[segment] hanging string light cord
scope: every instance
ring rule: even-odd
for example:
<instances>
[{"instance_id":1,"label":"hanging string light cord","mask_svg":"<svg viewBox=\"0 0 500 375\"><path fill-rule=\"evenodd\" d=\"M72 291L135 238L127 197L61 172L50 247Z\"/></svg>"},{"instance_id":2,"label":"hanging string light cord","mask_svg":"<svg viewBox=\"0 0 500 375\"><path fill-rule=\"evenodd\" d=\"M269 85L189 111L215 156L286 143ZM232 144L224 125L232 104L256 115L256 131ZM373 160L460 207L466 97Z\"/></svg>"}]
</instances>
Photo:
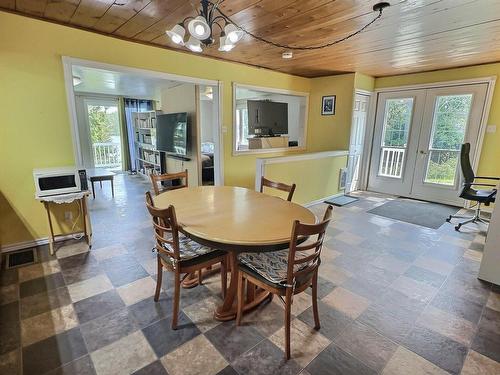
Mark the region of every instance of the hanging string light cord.
<instances>
[{"instance_id":1,"label":"hanging string light cord","mask_svg":"<svg viewBox=\"0 0 500 375\"><path fill-rule=\"evenodd\" d=\"M362 32L382 17L383 7L378 10L378 15L371 21L360 29L339 39L326 44L315 46L295 46L277 43L267 39L254 34L236 23L230 19L230 17L226 15L218 9L219 13L229 22L235 25L241 31L255 39L274 46L280 48L292 50L315 50L320 49L327 48L347 40L361 33Z\"/></svg>"}]
</instances>

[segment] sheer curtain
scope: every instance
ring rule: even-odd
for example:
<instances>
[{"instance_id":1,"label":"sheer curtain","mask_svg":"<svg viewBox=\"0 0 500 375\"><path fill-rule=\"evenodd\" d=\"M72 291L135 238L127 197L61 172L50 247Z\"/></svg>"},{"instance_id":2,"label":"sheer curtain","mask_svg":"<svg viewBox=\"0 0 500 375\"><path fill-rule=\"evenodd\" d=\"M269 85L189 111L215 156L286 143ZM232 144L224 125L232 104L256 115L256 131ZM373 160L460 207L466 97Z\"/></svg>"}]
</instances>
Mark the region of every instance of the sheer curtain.
<instances>
[{"instance_id":1,"label":"sheer curtain","mask_svg":"<svg viewBox=\"0 0 500 375\"><path fill-rule=\"evenodd\" d=\"M128 164L131 171L135 171L136 167L135 163L136 155L134 143L135 138L134 125L132 119L132 112L141 112L150 111L154 110L154 102L151 100L136 99L128 98L123 98L124 108L124 115L126 122L126 127L128 142L128 163L125 162L124 165Z\"/></svg>"}]
</instances>

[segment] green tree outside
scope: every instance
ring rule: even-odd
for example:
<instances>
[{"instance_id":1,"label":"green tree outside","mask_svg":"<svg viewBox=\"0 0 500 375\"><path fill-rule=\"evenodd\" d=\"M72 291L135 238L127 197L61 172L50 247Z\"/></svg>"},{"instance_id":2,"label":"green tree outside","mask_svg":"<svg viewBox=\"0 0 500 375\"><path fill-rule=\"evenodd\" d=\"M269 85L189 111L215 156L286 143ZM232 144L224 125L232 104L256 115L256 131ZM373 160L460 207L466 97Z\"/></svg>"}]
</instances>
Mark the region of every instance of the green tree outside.
<instances>
[{"instance_id":1,"label":"green tree outside","mask_svg":"<svg viewBox=\"0 0 500 375\"><path fill-rule=\"evenodd\" d=\"M88 113L90 125L90 134L92 143L102 143L111 142L112 138L111 137L119 134L119 126L118 111L107 111L108 107L100 106L88 105Z\"/></svg>"},{"instance_id":2,"label":"green tree outside","mask_svg":"<svg viewBox=\"0 0 500 375\"><path fill-rule=\"evenodd\" d=\"M426 182L452 185L455 181L455 176L461 144L463 143L473 95L452 95L438 97L435 109L430 149L429 162L425 179ZM383 146L390 147L404 148L407 146L413 106L413 98L391 99L386 102L386 114L383 141Z\"/></svg>"}]
</instances>

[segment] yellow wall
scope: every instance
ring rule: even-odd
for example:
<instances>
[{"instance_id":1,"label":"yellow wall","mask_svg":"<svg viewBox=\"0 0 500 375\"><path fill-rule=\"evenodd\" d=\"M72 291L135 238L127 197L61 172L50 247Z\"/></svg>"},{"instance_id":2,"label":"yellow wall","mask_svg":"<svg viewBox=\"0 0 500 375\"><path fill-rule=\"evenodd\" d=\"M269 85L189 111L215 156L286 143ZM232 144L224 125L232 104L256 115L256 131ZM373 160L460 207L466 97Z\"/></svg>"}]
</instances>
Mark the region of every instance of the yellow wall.
<instances>
[{"instance_id":1,"label":"yellow wall","mask_svg":"<svg viewBox=\"0 0 500 375\"><path fill-rule=\"evenodd\" d=\"M355 74L346 74L337 76L315 78L311 80L311 87L309 113L309 124L307 142L309 151L344 150L348 148L350 133L350 129L352 118L353 96ZM336 108L335 115L321 115L321 110L322 96L336 95Z\"/></svg>"},{"instance_id":2,"label":"yellow wall","mask_svg":"<svg viewBox=\"0 0 500 375\"><path fill-rule=\"evenodd\" d=\"M224 138L225 158L224 163L226 184L252 186L255 172L255 156L231 157L232 139L232 82L310 92L310 80L267 70L180 53L129 42L7 13L0 12L0 110L3 115L0 126L0 202L1 206L0 241L4 245L45 237L47 233L46 217L41 204L35 201L32 168L57 166L74 164L73 152L63 75L61 55L176 74L222 81L224 85L223 98L223 123L227 128Z\"/></svg>"},{"instance_id":3,"label":"yellow wall","mask_svg":"<svg viewBox=\"0 0 500 375\"><path fill-rule=\"evenodd\" d=\"M375 87L379 88L428 83L440 82L494 76L500 76L500 63L494 63L469 67L452 69L423 73L377 78L375 81ZM497 125L497 129L496 133L486 133L484 139L479 166L477 173L481 175L500 176L500 87L499 82L497 82L493 97L489 118L487 124L492 125Z\"/></svg>"},{"instance_id":4,"label":"yellow wall","mask_svg":"<svg viewBox=\"0 0 500 375\"><path fill-rule=\"evenodd\" d=\"M283 182L289 184L295 183L297 185L292 202L303 204L312 202L339 193L339 171L346 166L347 160L347 156L332 156L315 159L290 161L281 163L269 164L265 165L265 171L264 176L270 180ZM269 193L286 199L287 193L277 193L275 189L269 189ZM325 173L325 171L333 171L330 173ZM267 193L267 188L263 190Z\"/></svg>"},{"instance_id":5,"label":"yellow wall","mask_svg":"<svg viewBox=\"0 0 500 375\"><path fill-rule=\"evenodd\" d=\"M373 91L375 87L375 78L361 73L355 73L355 80L354 85L355 89L359 89L367 91Z\"/></svg>"},{"instance_id":6,"label":"yellow wall","mask_svg":"<svg viewBox=\"0 0 500 375\"><path fill-rule=\"evenodd\" d=\"M348 149L354 88L369 90L382 87L496 75L500 74L500 63L474 67L419 74L374 79L360 73L309 79L193 55L138 44L11 14L0 11L0 109L2 116L0 127L0 244L6 245L47 236L46 218L41 204L35 201L32 168L74 164L69 118L67 109L61 57L67 56L193 77L222 81L223 126L228 130L224 135L224 178L227 185L254 187L255 155L232 156L232 82L310 93L307 132L307 152ZM495 134L486 134L479 170L481 174L500 175L500 130ZM326 95L336 95L336 114L332 116L321 116L321 98ZM488 124L500 126L500 89L496 89ZM289 170L282 177L285 181L293 176ZM273 153L257 157L279 156L283 154ZM66 231L68 226L63 224L57 231ZM56 221L63 221L59 212Z\"/></svg>"}]
</instances>

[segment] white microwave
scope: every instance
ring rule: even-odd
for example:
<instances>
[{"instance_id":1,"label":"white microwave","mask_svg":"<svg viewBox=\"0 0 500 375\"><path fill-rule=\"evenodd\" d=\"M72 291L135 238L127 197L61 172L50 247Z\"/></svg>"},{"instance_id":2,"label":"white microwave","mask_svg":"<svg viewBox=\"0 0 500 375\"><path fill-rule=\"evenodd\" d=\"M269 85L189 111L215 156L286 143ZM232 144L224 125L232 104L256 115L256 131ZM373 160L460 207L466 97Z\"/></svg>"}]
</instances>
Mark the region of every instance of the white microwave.
<instances>
[{"instance_id":1,"label":"white microwave","mask_svg":"<svg viewBox=\"0 0 500 375\"><path fill-rule=\"evenodd\" d=\"M85 170L80 170L75 167L59 167L57 168L52 168L34 169L33 171L36 193L37 198L38 197L72 193L79 192L83 190L87 190L87 179Z\"/></svg>"}]
</instances>

